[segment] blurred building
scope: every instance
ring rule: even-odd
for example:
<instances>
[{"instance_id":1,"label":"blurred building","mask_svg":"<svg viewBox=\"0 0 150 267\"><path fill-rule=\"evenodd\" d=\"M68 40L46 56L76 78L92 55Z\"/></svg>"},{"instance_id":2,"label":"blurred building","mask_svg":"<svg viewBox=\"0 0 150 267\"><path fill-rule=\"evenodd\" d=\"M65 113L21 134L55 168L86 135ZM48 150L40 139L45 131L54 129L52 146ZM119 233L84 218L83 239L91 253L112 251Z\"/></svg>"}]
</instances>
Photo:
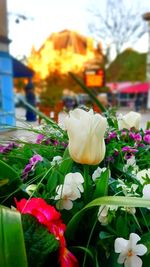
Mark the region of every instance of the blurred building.
<instances>
[{"instance_id":1,"label":"blurred building","mask_svg":"<svg viewBox=\"0 0 150 267\"><path fill-rule=\"evenodd\" d=\"M49 74L53 72L57 71L64 74L70 71L76 72L81 72L85 70L85 68L92 64L100 65L103 61L103 56L101 46L101 44L95 48L95 44L93 39L82 35L77 32L68 30L66 30L56 33L54 33L46 40L38 51L33 48L30 56L28 60L30 68L33 68L40 78L45 78Z\"/></svg>"}]
</instances>

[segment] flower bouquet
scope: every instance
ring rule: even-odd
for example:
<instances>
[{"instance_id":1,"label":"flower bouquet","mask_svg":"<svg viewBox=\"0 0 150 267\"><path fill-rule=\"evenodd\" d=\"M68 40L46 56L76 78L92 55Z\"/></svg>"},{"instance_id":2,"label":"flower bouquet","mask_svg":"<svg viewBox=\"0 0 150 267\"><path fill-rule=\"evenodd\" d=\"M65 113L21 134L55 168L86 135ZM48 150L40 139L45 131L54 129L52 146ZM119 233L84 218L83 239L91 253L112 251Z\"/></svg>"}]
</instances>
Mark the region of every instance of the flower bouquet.
<instances>
[{"instance_id":1,"label":"flower bouquet","mask_svg":"<svg viewBox=\"0 0 150 267\"><path fill-rule=\"evenodd\" d=\"M93 112L93 110L86 110L78 108L70 112L65 121L63 129L47 118L47 123L39 127L32 129L36 135L31 143L22 139L0 146L0 257L1 267L32 267L58 267L111 267L148 267L150 259L150 163L150 129L140 129L141 114L135 112L131 112L123 116L116 117L116 113L107 111L101 115Z\"/></svg>"}]
</instances>

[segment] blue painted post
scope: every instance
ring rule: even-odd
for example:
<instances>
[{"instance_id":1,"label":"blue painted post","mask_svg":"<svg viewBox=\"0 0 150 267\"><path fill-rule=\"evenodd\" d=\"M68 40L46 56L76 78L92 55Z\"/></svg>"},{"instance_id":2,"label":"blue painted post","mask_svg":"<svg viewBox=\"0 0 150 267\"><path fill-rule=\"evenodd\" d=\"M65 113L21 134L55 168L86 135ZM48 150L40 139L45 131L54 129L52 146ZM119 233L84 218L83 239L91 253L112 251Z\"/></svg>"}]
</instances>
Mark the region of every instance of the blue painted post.
<instances>
[{"instance_id":1,"label":"blue painted post","mask_svg":"<svg viewBox=\"0 0 150 267\"><path fill-rule=\"evenodd\" d=\"M7 52L1 52L0 50L0 130L3 130L5 125L11 126L15 126L15 109L14 102L13 85L12 66L12 60L10 56Z\"/></svg>"},{"instance_id":2,"label":"blue painted post","mask_svg":"<svg viewBox=\"0 0 150 267\"><path fill-rule=\"evenodd\" d=\"M9 54L9 50L8 48L10 41L7 36L8 35L7 18L7 9L6 0L0 0L0 52L0 130L4 130L4 125L13 126L15 125L15 109L14 104L13 87L13 83L12 64L12 59Z\"/></svg>"}]
</instances>

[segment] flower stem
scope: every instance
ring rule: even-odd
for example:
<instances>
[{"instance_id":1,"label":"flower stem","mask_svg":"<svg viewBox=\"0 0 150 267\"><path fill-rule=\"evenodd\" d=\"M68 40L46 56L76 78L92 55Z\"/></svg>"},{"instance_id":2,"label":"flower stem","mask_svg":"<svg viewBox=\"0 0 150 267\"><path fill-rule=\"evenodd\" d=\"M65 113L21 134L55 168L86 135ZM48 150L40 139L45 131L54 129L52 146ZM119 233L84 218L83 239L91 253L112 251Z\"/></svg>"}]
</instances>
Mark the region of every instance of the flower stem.
<instances>
[{"instance_id":1,"label":"flower stem","mask_svg":"<svg viewBox=\"0 0 150 267\"><path fill-rule=\"evenodd\" d=\"M90 186L89 179L89 165L85 165L83 166L84 170L84 199L85 203L88 203L89 193L89 184Z\"/></svg>"}]
</instances>

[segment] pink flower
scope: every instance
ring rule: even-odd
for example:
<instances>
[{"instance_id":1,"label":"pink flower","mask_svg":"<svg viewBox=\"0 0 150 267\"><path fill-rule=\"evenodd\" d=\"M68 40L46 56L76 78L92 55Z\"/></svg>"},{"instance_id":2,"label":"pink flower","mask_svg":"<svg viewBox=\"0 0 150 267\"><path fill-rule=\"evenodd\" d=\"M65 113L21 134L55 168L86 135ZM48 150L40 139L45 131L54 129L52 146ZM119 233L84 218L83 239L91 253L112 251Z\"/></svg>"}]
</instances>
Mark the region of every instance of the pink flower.
<instances>
[{"instance_id":1,"label":"pink flower","mask_svg":"<svg viewBox=\"0 0 150 267\"><path fill-rule=\"evenodd\" d=\"M35 165L38 161L42 161L44 159L38 154L36 155L34 155L34 156L30 158L29 163Z\"/></svg>"},{"instance_id":2,"label":"pink flower","mask_svg":"<svg viewBox=\"0 0 150 267\"><path fill-rule=\"evenodd\" d=\"M140 133L136 133L130 132L129 133L130 138L137 142L140 142L142 139L142 137Z\"/></svg>"},{"instance_id":3,"label":"pink flower","mask_svg":"<svg viewBox=\"0 0 150 267\"><path fill-rule=\"evenodd\" d=\"M42 140L44 139L44 135L43 134L39 134L37 137L36 142L37 144L41 144Z\"/></svg>"},{"instance_id":4,"label":"pink flower","mask_svg":"<svg viewBox=\"0 0 150 267\"><path fill-rule=\"evenodd\" d=\"M143 139L146 143L150 144L150 134L146 134Z\"/></svg>"},{"instance_id":5,"label":"pink flower","mask_svg":"<svg viewBox=\"0 0 150 267\"><path fill-rule=\"evenodd\" d=\"M54 234L57 240L59 240L60 247L59 252L60 256L59 257L61 267L79 267L78 262L74 255L66 248L66 241L64 236L65 228L66 230L66 225L62 222L61 218L61 214L52 206L47 204L44 199L40 198L32 198L28 200L22 198L19 202L15 199L16 206L18 210L20 213L25 214L29 214L35 217L39 222L40 223L47 227L48 231L53 234Z\"/></svg>"}]
</instances>

